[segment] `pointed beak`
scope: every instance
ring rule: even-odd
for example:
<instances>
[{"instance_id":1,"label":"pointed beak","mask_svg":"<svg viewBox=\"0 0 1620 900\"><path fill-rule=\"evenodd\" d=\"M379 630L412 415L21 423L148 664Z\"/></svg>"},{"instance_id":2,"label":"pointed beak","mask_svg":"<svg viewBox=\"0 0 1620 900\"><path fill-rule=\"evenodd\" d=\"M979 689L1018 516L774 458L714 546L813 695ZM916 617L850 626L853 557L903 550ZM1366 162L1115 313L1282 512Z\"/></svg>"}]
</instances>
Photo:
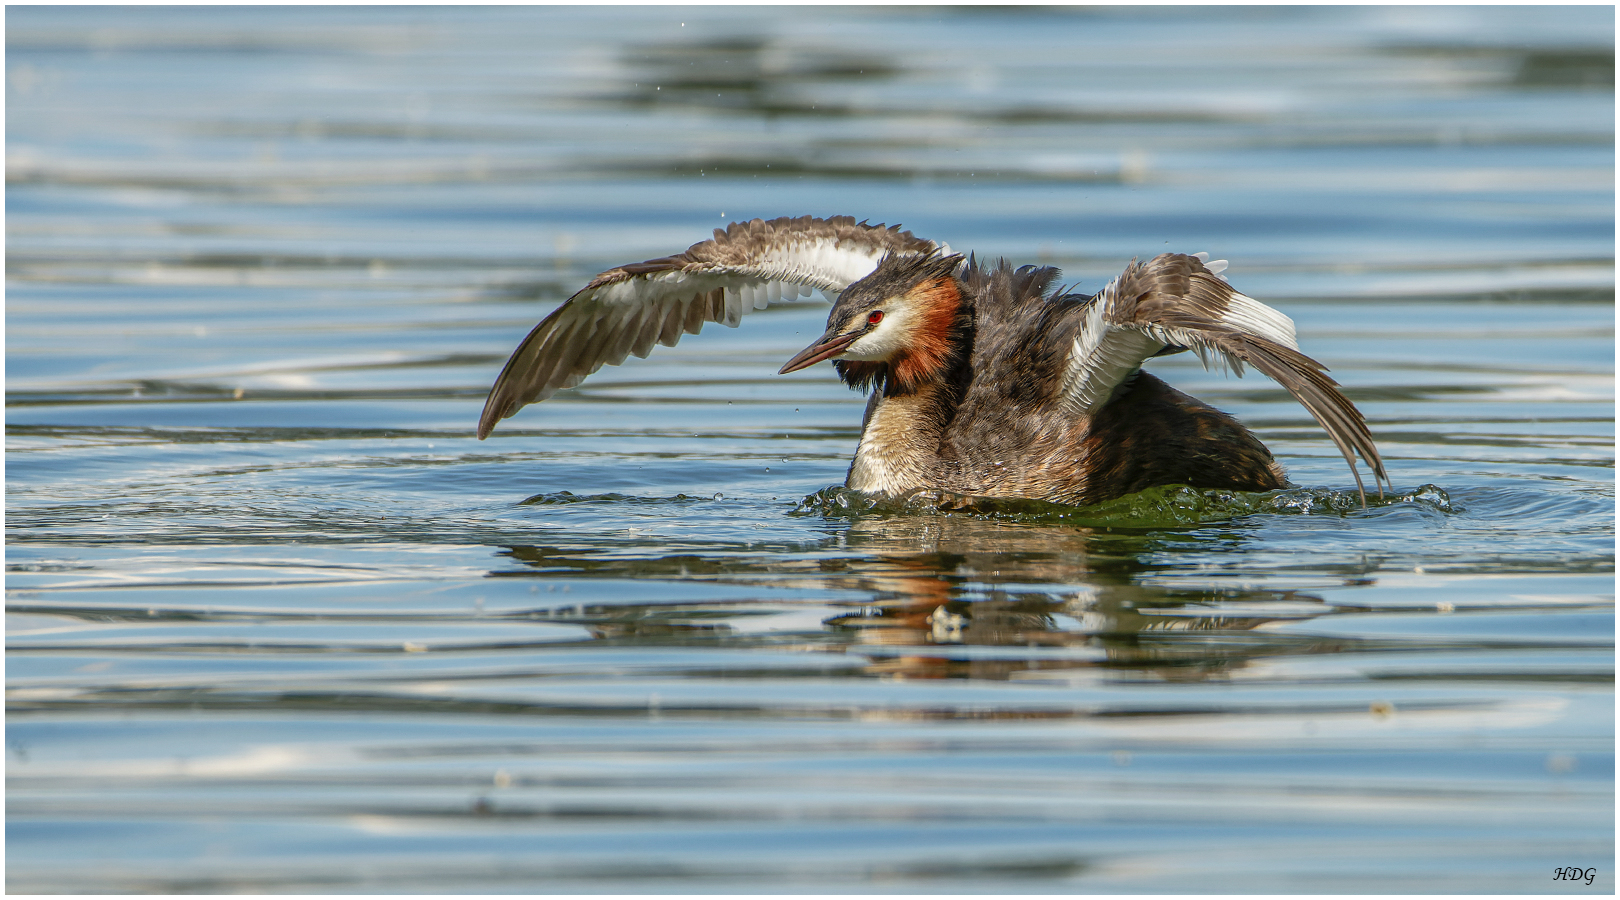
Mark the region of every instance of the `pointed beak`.
<instances>
[{"instance_id":1,"label":"pointed beak","mask_svg":"<svg viewBox=\"0 0 1620 900\"><path fill-rule=\"evenodd\" d=\"M826 335L794 356L779 370L779 374L784 374L799 370L841 354L845 349L865 332L857 331L852 333L837 335Z\"/></svg>"}]
</instances>

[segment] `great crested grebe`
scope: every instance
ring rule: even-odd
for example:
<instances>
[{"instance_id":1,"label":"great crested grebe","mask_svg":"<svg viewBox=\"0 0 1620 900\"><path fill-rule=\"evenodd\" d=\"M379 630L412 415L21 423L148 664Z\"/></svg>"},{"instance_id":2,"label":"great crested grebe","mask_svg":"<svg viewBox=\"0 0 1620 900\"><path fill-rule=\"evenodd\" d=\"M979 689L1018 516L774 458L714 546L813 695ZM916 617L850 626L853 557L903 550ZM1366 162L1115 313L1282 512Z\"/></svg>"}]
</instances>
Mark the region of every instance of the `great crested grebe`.
<instances>
[{"instance_id":1,"label":"great crested grebe","mask_svg":"<svg viewBox=\"0 0 1620 900\"><path fill-rule=\"evenodd\" d=\"M744 313L818 289L834 300L825 333L781 367L784 374L830 359L846 385L872 391L846 487L895 495L918 489L1084 505L1164 484L1257 491L1285 487L1284 473L1265 446L1234 418L1170 387L1139 367L1151 357L1190 350L1210 365L1230 366L1239 376L1247 363L1283 385L1315 417L1346 458L1365 504L1355 453L1371 468L1376 485L1390 481L1364 419L1319 363L1299 352L1290 318L1234 290L1219 274L1226 266L1199 255L1164 254L1131 265L1093 297L1051 290L1059 271L1050 267L983 266L908 232L843 217L805 217L734 223L680 254L603 271L535 327L512 355L491 390L476 433L483 440L500 420L634 354L641 358L712 321L735 327Z\"/></svg>"}]
</instances>

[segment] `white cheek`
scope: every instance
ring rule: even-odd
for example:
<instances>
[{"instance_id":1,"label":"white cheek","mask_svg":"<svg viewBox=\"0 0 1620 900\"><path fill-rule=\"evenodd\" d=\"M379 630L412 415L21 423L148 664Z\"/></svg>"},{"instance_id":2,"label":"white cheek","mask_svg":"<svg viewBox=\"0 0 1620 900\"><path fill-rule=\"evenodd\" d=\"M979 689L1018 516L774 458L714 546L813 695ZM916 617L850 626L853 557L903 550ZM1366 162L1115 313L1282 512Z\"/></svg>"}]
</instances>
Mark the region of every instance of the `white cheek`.
<instances>
[{"instance_id":1,"label":"white cheek","mask_svg":"<svg viewBox=\"0 0 1620 900\"><path fill-rule=\"evenodd\" d=\"M902 312L887 313L879 325L849 346L839 358L857 361L884 361L890 359L904 348L907 316Z\"/></svg>"}]
</instances>

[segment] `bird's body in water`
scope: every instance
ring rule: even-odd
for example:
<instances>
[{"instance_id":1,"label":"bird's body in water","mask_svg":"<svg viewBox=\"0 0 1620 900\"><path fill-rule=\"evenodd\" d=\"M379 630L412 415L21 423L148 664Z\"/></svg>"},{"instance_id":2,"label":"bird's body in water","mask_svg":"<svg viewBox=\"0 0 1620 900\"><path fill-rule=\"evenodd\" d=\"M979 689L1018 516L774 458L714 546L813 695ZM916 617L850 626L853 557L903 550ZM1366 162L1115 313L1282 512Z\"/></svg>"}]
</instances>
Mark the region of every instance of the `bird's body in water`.
<instances>
[{"instance_id":1,"label":"bird's body in water","mask_svg":"<svg viewBox=\"0 0 1620 900\"><path fill-rule=\"evenodd\" d=\"M1263 444L1234 418L1175 390L1139 367L1151 357L1187 350L1239 372L1249 363L1285 386L1317 418L1355 470L1357 452L1381 482L1388 478L1362 416L1315 361L1298 352L1290 319L1233 289L1202 256L1166 254L1130 266L1095 296L1052 289L1059 272L1051 267L982 266L905 232L843 218L805 218L736 223L681 254L606 271L538 325L514 353L492 389L478 431L482 439L501 418L633 353L644 357L655 343L671 344L711 320L735 326L743 313L815 287L836 298L824 335L782 366L783 374L831 359L843 382L871 393L846 487L897 496L918 489L1084 505L1164 484L1260 491L1286 486L1284 472Z\"/></svg>"}]
</instances>

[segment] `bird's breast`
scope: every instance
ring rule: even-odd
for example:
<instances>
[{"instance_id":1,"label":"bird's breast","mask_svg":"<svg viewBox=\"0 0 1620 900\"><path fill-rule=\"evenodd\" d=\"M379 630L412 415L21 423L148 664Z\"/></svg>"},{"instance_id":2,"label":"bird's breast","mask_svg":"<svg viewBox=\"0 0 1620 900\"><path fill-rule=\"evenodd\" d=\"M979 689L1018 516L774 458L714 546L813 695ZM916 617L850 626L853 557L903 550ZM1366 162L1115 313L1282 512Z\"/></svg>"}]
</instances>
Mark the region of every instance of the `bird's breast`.
<instances>
[{"instance_id":1,"label":"bird's breast","mask_svg":"<svg viewBox=\"0 0 1620 900\"><path fill-rule=\"evenodd\" d=\"M932 414L926 397L917 395L900 398L887 398L878 392L869 404L861 438L846 481L846 486L858 491L896 494L922 487L934 486L933 470L937 464L941 425Z\"/></svg>"}]
</instances>

